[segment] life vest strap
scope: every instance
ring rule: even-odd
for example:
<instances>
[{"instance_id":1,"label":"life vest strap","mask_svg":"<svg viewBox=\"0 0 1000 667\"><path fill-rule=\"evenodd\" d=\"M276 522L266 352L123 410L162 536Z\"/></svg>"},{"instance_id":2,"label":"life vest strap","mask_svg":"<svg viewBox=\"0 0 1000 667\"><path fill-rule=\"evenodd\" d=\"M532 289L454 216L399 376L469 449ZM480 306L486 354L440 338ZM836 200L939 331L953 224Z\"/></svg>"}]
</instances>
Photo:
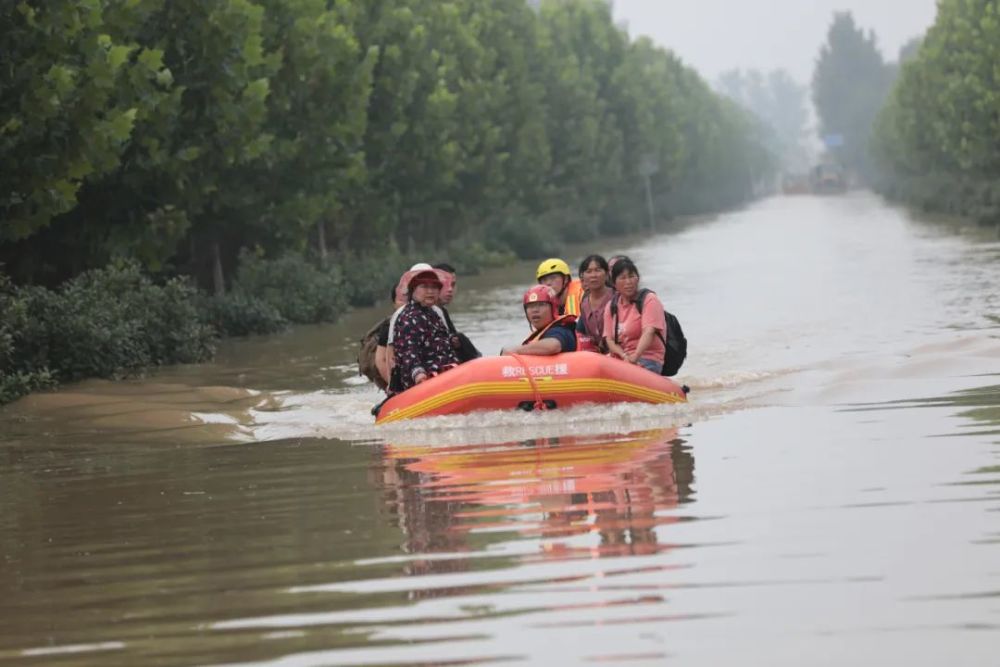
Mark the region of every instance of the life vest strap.
<instances>
[{"instance_id":1,"label":"life vest strap","mask_svg":"<svg viewBox=\"0 0 1000 667\"><path fill-rule=\"evenodd\" d=\"M522 346L538 339L553 327L558 325L563 326L571 326L575 324L576 320L576 315L568 314L559 317L555 319L543 328L533 332L530 336L523 341Z\"/></svg>"}]
</instances>

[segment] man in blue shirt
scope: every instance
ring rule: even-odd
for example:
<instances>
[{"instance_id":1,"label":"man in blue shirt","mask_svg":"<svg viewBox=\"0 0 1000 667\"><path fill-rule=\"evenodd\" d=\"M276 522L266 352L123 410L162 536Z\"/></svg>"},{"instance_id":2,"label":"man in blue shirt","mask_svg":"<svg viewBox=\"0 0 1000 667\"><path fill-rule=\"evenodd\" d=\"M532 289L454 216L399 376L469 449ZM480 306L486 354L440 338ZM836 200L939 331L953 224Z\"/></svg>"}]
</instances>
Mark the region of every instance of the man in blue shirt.
<instances>
[{"instance_id":1,"label":"man in blue shirt","mask_svg":"<svg viewBox=\"0 0 1000 667\"><path fill-rule=\"evenodd\" d=\"M545 285L536 285L527 290L523 298L523 303L526 317L532 329L532 333L521 345L504 348L500 354L549 355L576 351L575 315L558 316L558 300L552 288Z\"/></svg>"}]
</instances>

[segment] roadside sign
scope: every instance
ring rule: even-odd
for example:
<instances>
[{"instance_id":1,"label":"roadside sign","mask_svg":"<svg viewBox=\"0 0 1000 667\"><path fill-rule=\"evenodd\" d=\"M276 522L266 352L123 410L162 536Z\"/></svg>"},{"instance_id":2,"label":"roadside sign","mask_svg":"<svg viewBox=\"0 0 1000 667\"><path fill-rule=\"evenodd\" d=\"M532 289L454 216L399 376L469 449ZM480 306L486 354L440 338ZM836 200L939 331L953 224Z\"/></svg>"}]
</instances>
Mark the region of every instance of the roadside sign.
<instances>
[{"instance_id":1,"label":"roadside sign","mask_svg":"<svg viewBox=\"0 0 1000 667\"><path fill-rule=\"evenodd\" d=\"M826 135L822 138L824 145L828 148L833 148L842 147L845 143L843 134L835 133Z\"/></svg>"}]
</instances>

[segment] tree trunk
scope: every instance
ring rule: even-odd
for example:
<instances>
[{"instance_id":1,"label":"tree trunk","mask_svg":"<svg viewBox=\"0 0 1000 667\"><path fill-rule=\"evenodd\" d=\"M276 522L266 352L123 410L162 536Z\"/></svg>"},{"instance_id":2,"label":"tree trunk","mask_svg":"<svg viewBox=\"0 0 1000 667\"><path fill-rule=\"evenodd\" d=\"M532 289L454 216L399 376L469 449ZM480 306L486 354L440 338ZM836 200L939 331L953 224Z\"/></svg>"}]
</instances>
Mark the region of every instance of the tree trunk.
<instances>
[{"instance_id":1,"label":"tree trunk","mask_svg":"<svg viewBox=\"0 0 1000 667\"><path fill-rule=\"evenodd\" d=\"M212 250L213 272L212 270L214 294L218 296L225 294L225 284L220 247L218 241L212 242Z\"/></svg>"},{"instance_id":2,"label":"tree trunk","mask_svg":"<svg viewBox=\"0 0 1000 667\"><path fill-rule=\"evenodd\" d=\"M325 221L320 219L317 223L317 241L320 261L321 265L325 267L327 263L327 255L328 257L326 240Z\"/></svg>"},{"instance_id":3,"label":"tree trunk","mask_svg":"<svg viewBox=\"0 0 1000 667\"><path fill-rule=\"evenodd\" d=\"M644 180L645 182L645 187L646 201L648 216L649 228L651 232L655 231L655 213L651 187L650 175L646 175Z\"/></svg>"}]
</instances>

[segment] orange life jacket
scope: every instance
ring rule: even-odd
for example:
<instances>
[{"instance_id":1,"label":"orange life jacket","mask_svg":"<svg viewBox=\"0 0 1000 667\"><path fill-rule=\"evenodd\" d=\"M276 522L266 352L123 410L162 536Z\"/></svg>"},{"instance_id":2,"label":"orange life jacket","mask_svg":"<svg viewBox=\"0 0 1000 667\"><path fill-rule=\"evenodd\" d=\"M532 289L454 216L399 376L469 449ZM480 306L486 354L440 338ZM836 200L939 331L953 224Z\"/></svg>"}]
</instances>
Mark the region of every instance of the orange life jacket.
<instances>
[{"instance_id":1,"label":"orange life jacket","mask_svg":"<svg viewBox=\"0 0 1000 667\"><path fill-rule=\"evenodd\" d=\"M575 325L576 319L576 315L567 314L557 318L544 327L535 331L527 338L523 341L522 345L525 345L539 338L554 326L567 326L571 327Z\"/></svg>"},{"instance_id":2,"label":"orange life jacket","mask_svg":"<svg viewBox=\"0 0 1000 667\"><path fill-rule=\"evenodd\" d=\"M562 312L567 315L571 315L578 316L581 311L581 301L584 291L580 279L572 279L565 290L565 303L562 308Z\"/></svg>"}]
</instances>

